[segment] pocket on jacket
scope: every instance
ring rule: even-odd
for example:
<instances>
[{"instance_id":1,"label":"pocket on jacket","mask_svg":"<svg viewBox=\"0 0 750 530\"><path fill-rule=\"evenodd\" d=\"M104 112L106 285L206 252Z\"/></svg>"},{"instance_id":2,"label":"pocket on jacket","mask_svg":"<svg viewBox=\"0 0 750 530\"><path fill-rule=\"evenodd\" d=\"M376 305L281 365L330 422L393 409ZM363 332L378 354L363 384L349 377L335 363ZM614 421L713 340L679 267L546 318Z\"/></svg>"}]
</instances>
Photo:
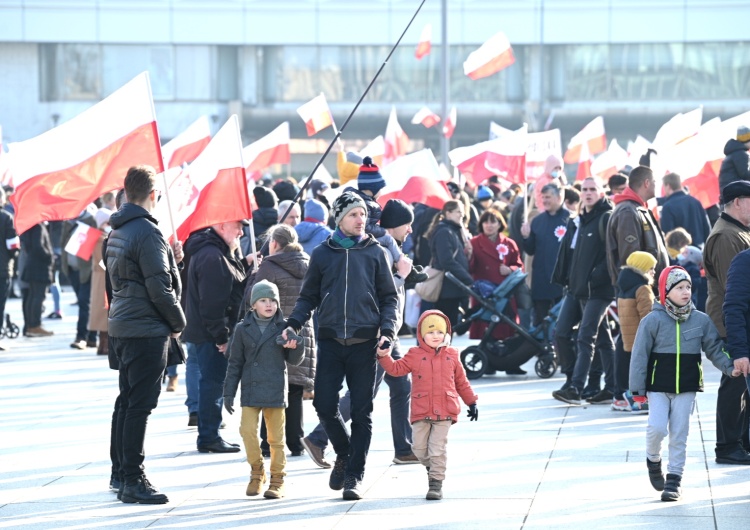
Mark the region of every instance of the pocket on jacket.
<instances>
[{"instance_id":1,"label":"pocket on jacket","mask_svg":"<svg viewBox=\"0 0 750 530\"><path fill-rule=\"evenodd\" d=\"M419 418L430 416L429 403L429 395L426 393L412 393L411 398L411 416Z\"/></svg>"},{"instance_id":2,"label":"pocket on jacket","mask_svg":"<svg viewBox=\"0 0 750 530\"><path fill-rule=\"evenodd\" d=\"M458 395L452 391L446 391L447 400L447 415L457 417L460 413L460 407Z\"/></svg>"},{"instance_id":3,"label":"pocket on jacket","mask_svg":"<svg viewBox=\"0 0 750 530\"><path fill-rule=\"evenodd\" d=\"M682 340L683 341L682 350L688 353L696 353L701 351L701 339L703 335L702 329L699 327L683 330L681 330Z\"/></svg>"}]
</instances>

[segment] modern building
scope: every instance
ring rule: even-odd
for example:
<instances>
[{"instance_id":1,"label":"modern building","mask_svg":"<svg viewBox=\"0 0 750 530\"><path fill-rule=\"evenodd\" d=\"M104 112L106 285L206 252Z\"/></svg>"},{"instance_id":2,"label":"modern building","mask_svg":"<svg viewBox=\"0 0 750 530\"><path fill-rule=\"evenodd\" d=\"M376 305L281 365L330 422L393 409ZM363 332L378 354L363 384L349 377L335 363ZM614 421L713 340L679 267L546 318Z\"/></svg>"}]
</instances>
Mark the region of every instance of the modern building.
<instances>
[{"instance_id":1,"label":"modern building","mask_svg":"<svg viewBox=\"0 0 750 530\"><path fill-rule=\"evenodd\" d=\"M216 130L232 112L240 115L244 140L253 141L288 119L293 138L307 139L304 125L295 112L298 106L323 91L340 128L420 5L420 0L0 0L0 120L6 142L27 139L71 118L142 71L149 70L161 135L166 141L201 115L211 116ZM487 138L490 120L512 129L529 122L530 130L539 130L549 121L561 130L564 143L596 115L604 115L608 138L618 137L622 146L639 133L651 139L660 125L672 115L704 106L704 118L733 116L750 109L750 44L747 37L750 3L745 0L446 0L449 53L449 105L458 107L458 125L450 146L467 145ZM441 0L427 0L342 135L344 141L367 140L384 132L390 108L396 106L402 127L412 139L440 152L440 131L409 124L413 114L424 105L441 114ZM468 54L501 29L512 44L517 63L492 77L473 81L464 75L462 65ZM424 24L433 24L433 53L418 61L413 54ZM307 151L322 151L333 136L329 129L316 135L321 141L304 144ZM335 167L333 156L325 164Z\"/></svg>"}]
</instances>

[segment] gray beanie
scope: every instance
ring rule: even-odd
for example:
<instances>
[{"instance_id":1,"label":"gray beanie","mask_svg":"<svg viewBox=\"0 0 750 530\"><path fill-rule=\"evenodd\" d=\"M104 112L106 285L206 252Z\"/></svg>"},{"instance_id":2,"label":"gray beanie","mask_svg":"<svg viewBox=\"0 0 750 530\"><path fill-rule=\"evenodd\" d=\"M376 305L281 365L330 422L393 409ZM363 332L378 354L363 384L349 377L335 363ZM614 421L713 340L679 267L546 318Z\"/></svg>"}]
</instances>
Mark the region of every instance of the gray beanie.
<instances>
[{"instance_id":1,"label":"gray beanie","mask_svg":"<svg viewBox=\"0 0 750 530\"><path fill-rule=\"evenodd\" d=\"M366 215L369 212L363 199L358 195L349 191L345 191L335 200L332 206L332 213L336 226L338 226L348 212L355 208L360 208L364 209Z\"/></svg>"},{"instance_id":2,"label":"gray beanie","mask_svg":"<svg viewBox=\"0 0 750 530\"><path fill-rule=\"evenodd\" d=\"M260 298L268 298L274 300L280 307L280 298L277 286L273 283L266 280L261 280L253 286L251 293L250 305L253 306Z\"/></svg>"}]
</instances>

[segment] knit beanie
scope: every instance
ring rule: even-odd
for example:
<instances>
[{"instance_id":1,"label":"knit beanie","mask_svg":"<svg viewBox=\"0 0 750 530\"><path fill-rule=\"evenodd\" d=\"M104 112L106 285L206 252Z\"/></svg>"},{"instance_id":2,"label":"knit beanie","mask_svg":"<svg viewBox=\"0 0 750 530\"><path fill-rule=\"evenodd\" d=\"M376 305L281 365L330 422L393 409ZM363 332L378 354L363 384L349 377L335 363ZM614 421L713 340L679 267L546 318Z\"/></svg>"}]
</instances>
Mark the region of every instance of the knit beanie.
<instances>
[{"instance_id":1,"label":"knit beanie","mask_svg":"<svg viewBox=\"0 0 750 530\"><path fill-rule=\"evenodd\" d=\"M262 186L255 186L253 189L253 195L258 208L276 208L278 201L275 193L270 189L266 188Z\"/></svg>"},{"instance_id":2,"label":"knit beanie","mask_svg":"<svg viewBox=\"0 0 750 530\"><path fill-rule=\"evenodd\" d=\"M736 139L743 143L750 141L750 128L744 125L740 125L737 129L737 134Z\"/></svg>"},{"instance_id":3,"label":"knit beanie","mask_svg":"<svg viewBox=\"0 0 750 530\"><path fill-rule=\"evenodd\" d=\"M298 191L297 187L288 180L280 180L272 187L273 191L276 195L279 201L290 200L294 200L296 196Z\"/></svg>"},{"instance_id":4,"label":"knit beanie","mask_svg":"<svg viewBox=\"0 0 750 530\"><path fill-rule=\"evenodd\" d=\"M407 224L411 224L414 220L414 215L411 206L407 204L403 201L398 199L391 199L386 204L382 211L380 221L380 226L385 229L390 228L396 228Z\"/></svg>"},{"instance_id":5,"label":"knit beanie","mask_svg":"<svg viewBox=\"0 0 750 530\"><path fill-rule=\"evenodd\" d=\"M250 305L253 306L259 299L266 298L274 300L280 307L280 298L277 286L273 283L266 280L261 280L253 286L251 293Z\"/></svg>"},{"instance_id":6,"label":"knit beanie","mask_svg":"<svg viewBox=\"0 0 750 530\"><path fill-rule=\"evenodd\" d=\"M682 266L671 266L664 269L661 273L659 279L659 286L660 302L664 305L670 291L679 283L683 281L686 281L692 285L691 278L688 272Z\"/></svg>"},{"instance_id":7,"label":"knit beanie","mask_svg":"<svg viewBox=\"0 0 750 530\"><path fill-rule=\"evenodd\" d=\"M310 184L309 188L314 198L316 198L322 193L329 189L330 186L325 182L319 179L313 179Z\"/></svg>"},{"instance_id":8,"label":"knit beanie","mask_svg":"<svg viewBox=\"0 0 750 530\"><path fill-rule=\"evenodd\" d=\"M487 186L481 186L478 187L476 194L476 198L478 201L491 200L493 196L492 190Z\"/></svg>"},{"instance_id":9,"label":"knit beanie","mask_svg":"<svg viewBox=\"0 0 750 530\"><path fill-rule=\"evenodd\" d=\"M440 331L447 334L447 326L445 318L443 316L436 314L430 314L423 318L420 324L419 334L423 338L429 331Z\"/></svg>"},{"instance_id":10,"label":"knit beanie","mask_svg":"<svg viewBox=\"0 0 750 530\"><path fill-rule=\"evenodd\" d=\"M305 217L303 221L327 224L328 216L328 210L325 204L315 199L309 199L304 203Z\"/></svg>"},{"instance_id":11,"label":"knit beanie","mask_svg":"<svg viewBox=\"0 0 750 530\"><path fill-rule=\"evenodd\" d=\"M371 191L375 196L383 188L385 187L385 181L381 175L378 166L373 163L371 157L368 156L363 159L362 164L359 169L358 182L358 186L360 190L366 190Z\"/></svg>"},{"instance_id":12,"label":"knit beanie","mask_svg":"<svg viewBox=\"0 0 750 530\"><path fill-rule=\"evenodd\" d=\"M354 153L350 153L344 154L343 152L339 152L337 156L337 169L339 180L342 185L357 178L362 161L360 157Z\"/></svg>"},{"instance_id":13,"label":"knit beanie","mask_svg":"<svg viewBox=\"0 0 750 530\"><path fill-rule=\"evenodd\" d=\"M337 197L332 206L332 213L336 225L338 226L348 212L355 208L362 208L366 215L368 210L364 200L353 192L345 191L338 197Z\"/></svg>"},{"instance_id":14,"label":"knit beanie","mask_svg":"<svg viewBox=\"0 0 750 530\"><path fill-rule=\"evenodd\" d=\"M627 258L626 263L627 266L633 267L645 274L653 268L654 268L657 262L656 258L652 254L642 251L635 251Z\"/></svg>"},{"instance_id":15,"label":"knit beanie","mask_svg":"<svg viewBox=\"0 0 750 530\"><path fill-rule=\"evenodd\" d=\"M104 208L100 208L95 212L94 216L97 226L97 228L101 228L103 224L108 223L110 219L112 213L110 209Z\"/></svg>"}]
</instances>

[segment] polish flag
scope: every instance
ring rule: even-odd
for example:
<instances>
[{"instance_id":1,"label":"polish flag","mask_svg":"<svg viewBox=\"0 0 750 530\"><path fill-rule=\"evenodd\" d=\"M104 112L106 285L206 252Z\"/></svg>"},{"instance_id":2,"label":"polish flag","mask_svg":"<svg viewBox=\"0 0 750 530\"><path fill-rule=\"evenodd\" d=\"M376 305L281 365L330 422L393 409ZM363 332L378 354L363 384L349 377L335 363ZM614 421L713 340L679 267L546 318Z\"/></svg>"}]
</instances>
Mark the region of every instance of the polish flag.
<instances>
[{"instance_id":1,"label":"polish flag","mask_svg":"<svg viewBox=\"0 0 750 530\"><path fill-rule=\"evenodd\" d=\"M566 164L574 164L581 160L581 146L585 141L588 145L588 149L590 156L604 152L607 148L603 117L598 116L584 127L581 131L572 138L568 144L568 148L563 158Z\"/></svg>"},{"instance_id":2,"label":"polish flag","mask_svg":"<svg viewBox=\"0 0 750 530\"><path fill-rule=\"evenodd\" d=\"M661 126L656 135L653 142L653 147L660 156L664 151L680 143L697 134L701 127L702 119L702 106L692 111L685 113L678 113Z\"/></svg>"},{"instance_id":3,"label":"polish flag","mask_svg":"<svg viewBox=\"0 0 750 530\"><path fill-rule=\"evenodd\" d=\"M290 164L290 135L289 122L284 122L268 134L244 148L242 154L247 172L255 172L264 170L274 164Z\"/></svg>"},{"instance_id":4,"label":"polish flag","mask_svg":"<svg viewBox=\"0 0 750 530\"><path fill-rule=\"evenodd\" d=\"M449 139L451 138L454 132L456 126L457 120L457 114L456 107L452 107L452 108L444 124L442 131L444 136Z\"/></svg>"},{"instance_id":5,"label":"polish flag","mask_svg":"<svg viewBox=\"0 0 750 530\"><path fill-rule=\"evenodd\" d=\"M103 234L103 232L86 224L79 221L76 228L71 235L69 240L64 249L68 253L81 259L87 261L91 258L94 248L99 239Z\"/></svg>"},{"instance_id":6,"label":"polish flag","mask_svg":"<svg viewBox=\"0 0 750 530\"><path fill-rule=\"evenodd\" d=\"M592 162L592 158L593 158L588 149L588 145L585 141L581 146L580 153L580 158L578 163L576 177L575 181L582 181L591 176L592 174L591 170Z\"/></svg>"},{"instance_id":7,"label":"polish flag","mask_svg":"<svg viewBox=\"0 0 750 530\"><path fill-rule=\"evenodd\" d=\"M197 157L208 144L211 138L209 122L207 116L203 116L194 122L184 131L162 146L162 154L166 164L166 168L171 168L181 166L185 163L189 163L196 159Z\"/></svg>"},{"instance_id":8,"label":"polish flag","mask_svg":"<svg viewBox=\"0 0 750 530\"><path fill-rule=\"evenodd\" d=\"M628 160L626 164L634 168L638 166L639 164L640 157L646 153L651 144L648 140L640 135L637 135L636 140L628 142L627 152L628 154Z\"/></svg>"},{"instance_id":9,"label":"polish flag","mask_svg":"<svg viewBox=\"0 0 750 530\"><path fill-rule=\"evenodd\" d=\"M405 155L380 171L386 184L377 200L383 207L389 199L396 198L403 200L409 204L417 202L440 209L447 200L451 200L451 196L446 186L446 182L450 179L450 175L444 176L434 155L430 149L424 149Z\"/></svg>"},{"instance_id":10,"label":"polish flag","mask_svg":"<svg viewBox=\"0 0 750 530\"><path fill-rule=\"evenodd\" d=\"M305 123L308 136L312 136L322 130L333 124L333 119L327 102L323 93L298 108L297 111Z\"/></svg>"},{"instance_id":11,"label":"polish flag","mask_svg":"<svg viewBox=\"0 0 750 530\"><path fill-rule=\"evenodd\" d=\"M424 27L421 33L419 41L415 53L415 58L420 59L427 55L431 52L432 26L429 22Z\"/></svg>"},{"instance_id":12,"label":"polish flag","mask_svg":"<svg viewBox=\"0 0 750 530\"><path fill-rule=\"evenodd\" d=\"M499 32L492 37L487 41L478 49L470 54L463 64L464 73L473 80L484 78L494 74L506 68L515 62L515 58L510 44L506 36L503 32Z\"/></svg>"},{"instance_id":13,"label":"polish flag","mask_svg":"<svg viewBox=\"0 0 750 530\"><path fill-rule=\"evenodd\" d=\"M388 164L407 153L409 146L409 139L399 124L395 107L392 107L386 129L384 138L385 146L383 161L383 166Z\"/></svg>"},{"instance_id":14,"label":"polish flag","mask_svg":"<svg viewBox=\"0 0 750 530\"><path fill-rule=\"evenodd\" d=\"M436 114L431 111L426 107L422 107L414 116L411 121L412 124L420 124L427 128L431 128L432 127L441 121L441 118Z\"/></svg>"},{"instance_id":15,"label":"polish flag","mask_svg":"<svg viewBox=\"0 0 750 530\"><path fill-rule=\"evenodd\" d=\"M380 167L383 166L383 161L385 150L385 143L383 135L379 135L369 142L359 153L360 157L370 156L375 164Z\"/></svg>"},{"instance_id":16,"label":"polish flag","mask_svg":"<svg viewBox=\"0 0 750 530\"><path fill-rule=\"evenodd\" d=\"M477 184L481 184L485 180L491 176L496 175L509 182L516 183L526 182L526 153L528 141L527 135L523 133L515 133L501 138L455 149L448 153L453 166L458 168L460 172Z\"/></svg>"},{"instance_id":17,"label":"polish flag","mask_svg":"<svg viewBox=\"0 0 750 530\"><path fill-rule=\"evenodd\" d=\"M16 189L10 199L16 211L15 221L17 233L22 233L43 220L62 220L75 218L92 202L103 193L122 187L127 170L132 166L143 164L151 165L159 172L164 171L148 74L144 72L108 97L69 121L32 139L9 145L10 166Z\"/></svg>"},{"instance_id":18,"label":"polish flag","mask_svg":"<svg viewBox=\"0 0 750 530\"><path fill-rule=\"evenodd\" d=\"M590 173L605 182L611 175L616 173L627 165L628 161L628 154L618 143L616 139L612 139L607 150L594 160L590 167Z\"/></svg>"}]
</instances>

